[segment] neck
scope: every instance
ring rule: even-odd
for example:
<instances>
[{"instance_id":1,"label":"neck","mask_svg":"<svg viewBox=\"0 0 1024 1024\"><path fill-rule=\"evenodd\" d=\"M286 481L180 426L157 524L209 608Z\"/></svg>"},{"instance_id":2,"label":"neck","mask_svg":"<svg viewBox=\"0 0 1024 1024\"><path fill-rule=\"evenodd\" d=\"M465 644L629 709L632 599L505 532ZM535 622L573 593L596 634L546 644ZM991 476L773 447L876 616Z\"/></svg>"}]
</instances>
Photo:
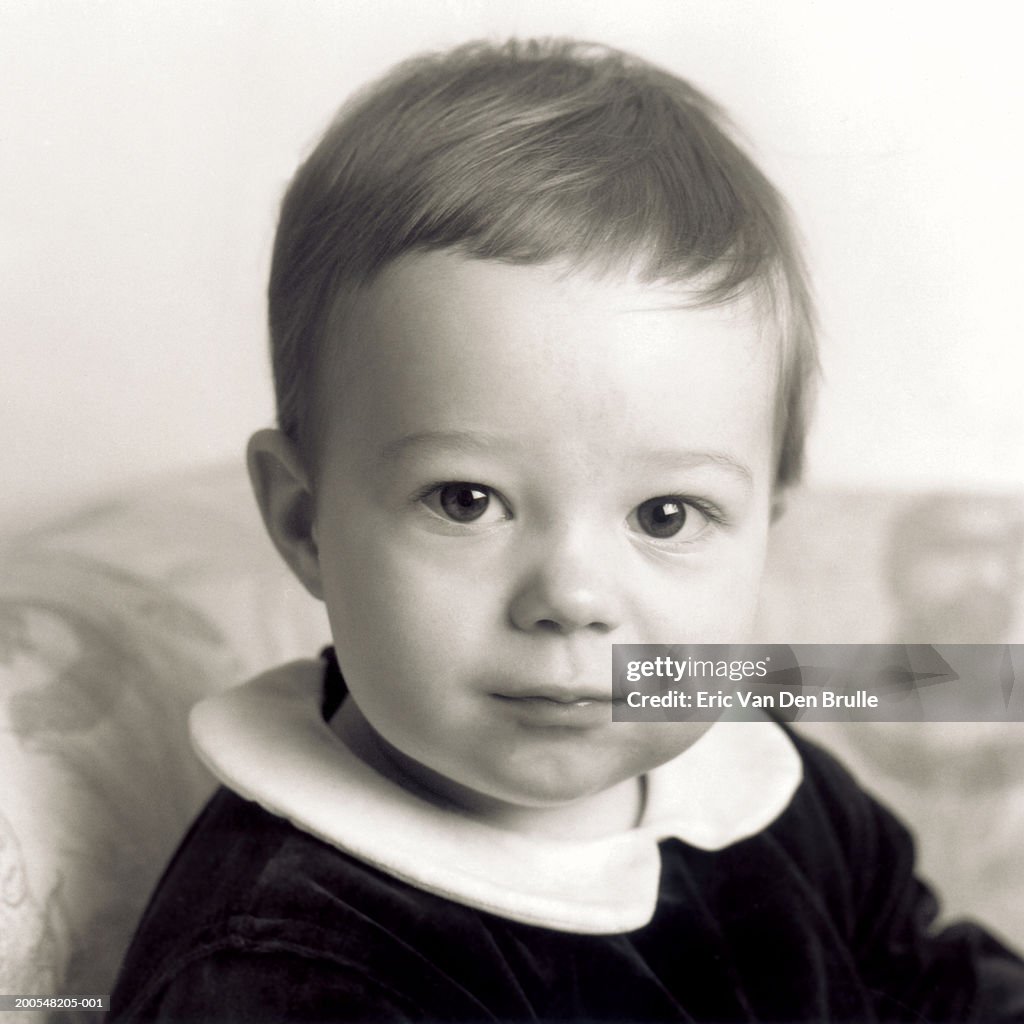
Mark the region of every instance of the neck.
<instances>
[{"instance_id":1,"label":"neck","mask_svg":"<svg viewBox=\"0 0 1024 1024\"><path fill-rule=\"evenodd\" d=\"M637 826L642 816L644 804L644 781L640 778L631 778L599 792L568 803L551 806L518 805L482 793L446 777L409 757L387 742L368 722L349 696L330 723L332 729L357 757L402 789L428 802L457 812L493 827L517 833L555 839L589 840L625 832Z\"/></svg>"}]
</instances>

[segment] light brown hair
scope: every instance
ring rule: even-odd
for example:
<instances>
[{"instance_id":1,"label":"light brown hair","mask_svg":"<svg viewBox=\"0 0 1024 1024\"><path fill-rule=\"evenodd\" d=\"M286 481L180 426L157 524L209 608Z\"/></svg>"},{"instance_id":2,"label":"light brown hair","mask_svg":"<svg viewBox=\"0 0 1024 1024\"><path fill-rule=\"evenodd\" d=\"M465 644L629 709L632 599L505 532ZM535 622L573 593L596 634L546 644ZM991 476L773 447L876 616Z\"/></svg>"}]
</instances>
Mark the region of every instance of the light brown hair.
<instances>
[{"instance_id":1,"label":"light brown hair","mask_svg":"<svg viewBox=\"0 0 1024 1024\"><path fill-rule=\"evenodd\" d=\"M501 45L476 43L405 62L346 104L295 177L283 201L269 285L269 315L279 426L309 457L316 447L316 379L323 366L324 348L339 335L338 305L391 261L415 251L451 250L473 258L529 265L559 260L604 272L628 265L648 280L692 283L703 306L727 302L747 292L758 296L779 353L775 423L778 487L798 480L817 365L814 316L805 269L785 204L772 185L731 137L720 109L692 85L644 61L605 47L568 41L514 41Z\"/></svg>"}]
</instances>

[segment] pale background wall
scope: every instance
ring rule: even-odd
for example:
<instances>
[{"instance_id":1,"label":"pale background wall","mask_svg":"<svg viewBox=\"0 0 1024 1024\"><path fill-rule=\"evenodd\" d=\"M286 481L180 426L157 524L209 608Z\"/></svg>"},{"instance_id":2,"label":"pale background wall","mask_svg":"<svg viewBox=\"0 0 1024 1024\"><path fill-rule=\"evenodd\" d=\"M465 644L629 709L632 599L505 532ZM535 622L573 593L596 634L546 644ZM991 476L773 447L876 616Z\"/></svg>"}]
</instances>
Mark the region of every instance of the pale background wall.
<instances>
[{"instance_id":1,"label":"pale background wall","mask_svg":"<svg viewBox=\"0 0 1024 1024\"><path fill-rule=\"evenodd\" d=\"M1024 365L1020 300L1024 203L1020 195L1024 94L1016 5L725 0L417 0L208 0L202 3L167 0L0 0L0 525L61 511L72 501L123 481L239 454L249 431L272 418L261 303L277 199L301 155L344 95L403 55L483 35L574 34L630 48L691 78L730 108L763 164L790 198L809 244L820 296L828 383L812 444L811 479L825 483L1020 488L1024 483Z\"/></svg>"}]
</instances>

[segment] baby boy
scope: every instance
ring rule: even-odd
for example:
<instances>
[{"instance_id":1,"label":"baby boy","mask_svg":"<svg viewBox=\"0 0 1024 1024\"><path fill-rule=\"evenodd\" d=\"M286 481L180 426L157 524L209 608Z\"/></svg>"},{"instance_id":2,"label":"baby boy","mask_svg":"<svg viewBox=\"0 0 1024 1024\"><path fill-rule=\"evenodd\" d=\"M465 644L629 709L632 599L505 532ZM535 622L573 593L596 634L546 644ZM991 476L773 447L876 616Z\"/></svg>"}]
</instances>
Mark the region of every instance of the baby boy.
<instances>
[{"instance_id":1,"label":"baby boy","mask_svg":"<svg viewBox=\"0 0 1024 1024\"><path fill-rule=\"evenodd\" d=\"M406 63L347 105L297 175L283 204L268 295L280 429L256 433L248 457L257 498L273 543L307 589L326 603L335 647L323 659L286 666L200 706L192 717L196 747L223 784L179 850L141 923L112 1003L117 1020L788 1020L995 1019L1024 1013L1022 965L982 931L963 925L933 935L934 901L914 878L909 837L826 756L774 723L613 723L611 644L747 641L771 518L798 474L816 360L808 287L783 201L728 134L715 105L682 80L614 50L568 43L474 45Z\"/></svg>"}]
</instances>

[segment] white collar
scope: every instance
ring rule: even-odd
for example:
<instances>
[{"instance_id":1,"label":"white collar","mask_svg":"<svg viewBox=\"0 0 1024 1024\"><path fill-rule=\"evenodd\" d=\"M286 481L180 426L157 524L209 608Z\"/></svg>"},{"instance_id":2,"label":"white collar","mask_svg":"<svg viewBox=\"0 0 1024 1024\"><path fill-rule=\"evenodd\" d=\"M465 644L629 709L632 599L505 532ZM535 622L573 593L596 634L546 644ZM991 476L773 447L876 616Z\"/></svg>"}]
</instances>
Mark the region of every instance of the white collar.
<instances>
[{"instance_id":1,"label":"white collar","mask_svg":"<svg viewBox=\"0 0 1024 1024\"><path fill-rule=\"evenodd\" d=\"M803 775L800 757L784 732L774 722L717 722L691 749L648 774L645 812L639 827L610 837L586 841L556 840L502 830L423 801L377 773L353 754L320 715L324 663L310 660L289 663L242 686L205 699L193 709L190 721L193 744L204 762L223 784L301 829L414 886L479 909L531 925L584 934L621 933L643 927L655 913L660 873L659 839L675 837L704 850L718 850L763 830L786 808Z\"/></svg>"}]
</instances>

